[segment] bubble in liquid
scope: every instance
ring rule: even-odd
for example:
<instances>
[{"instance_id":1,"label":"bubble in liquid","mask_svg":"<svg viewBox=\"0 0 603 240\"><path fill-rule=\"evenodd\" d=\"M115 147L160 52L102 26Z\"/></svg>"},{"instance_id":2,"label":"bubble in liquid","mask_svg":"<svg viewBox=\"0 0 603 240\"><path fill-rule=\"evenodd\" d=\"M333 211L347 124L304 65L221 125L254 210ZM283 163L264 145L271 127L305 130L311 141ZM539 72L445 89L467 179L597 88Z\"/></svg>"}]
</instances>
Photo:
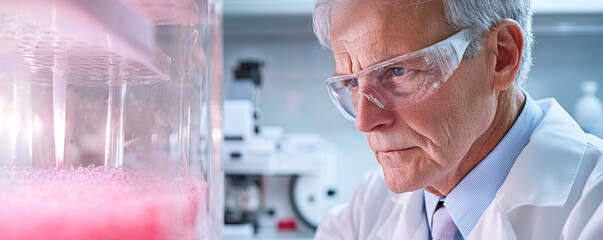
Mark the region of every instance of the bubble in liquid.
<instances>
[{"instance_id":1,"label":"bubble in liquid","mask_svg":"<svg viewBox=\"0 0 603 240\"><path fill-rule=\"evenodd\" d=\"M147 240L196 239L195 233L205 222L205 205L207 201L207 184L182 174L174 177L160 177L139 171L124 169L109 169L101 167L74 168L58 170L25 169L13 167L0 167L0 239L28 240L33 239L64 240L78 240L82 239L99 240L120 239Z\"/></svg>"}]
</instances>

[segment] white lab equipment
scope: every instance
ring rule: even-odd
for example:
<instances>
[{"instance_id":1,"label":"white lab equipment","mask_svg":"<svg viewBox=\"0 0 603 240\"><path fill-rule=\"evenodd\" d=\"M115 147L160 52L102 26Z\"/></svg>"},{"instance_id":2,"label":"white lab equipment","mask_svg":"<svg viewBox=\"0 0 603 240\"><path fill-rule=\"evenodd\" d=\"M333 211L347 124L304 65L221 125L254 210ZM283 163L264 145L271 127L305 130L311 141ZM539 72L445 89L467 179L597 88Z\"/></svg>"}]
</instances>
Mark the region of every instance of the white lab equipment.
<instances>
[{"instance_id":1,"label":"white lab equipment","mask_svg":"<svg viewBox=\"0 0 603 240\"><path fill-rule=\"evenodd\" d=\"M224 168L226 176L226 189L225 236L229 239L280 239L278 224L279 220L294 218L297 223L294 236L301 238L311 238L315 229L329 210L337 201L336 171L334 165L336 158L334 147L319 136L314 134L283 134L276 138L262 136L261 134L243 142L224 141ZM249 235L232 235L229 230L237 231L242 228L241 224L251 224L255 230L253 232L242 231ZM260 188L261 195L257 195L257 191L248 190Z\"/></svg>"},{"instance_id":2,"label":"white lab equipment","mask_svg":"<svg viewBox=\"0 0 603 240\"><path fill-rule=\"evenodd\" d=\"M29 239L69 240L82 239L221 239L223 190L219 145L221 141L221 80L215 70L221 70L221 0L51 0L47 1L27 0L14 1L0 0L0 140L0 232L0 239L24 240Z\"/></svg>"},{"instance_id":3,"label":"white lab equipment","mask_svg":"<svg viewBox=\"0 0 603 240\"><path fill-rule=\"evenodd\" d=\"M261 82L260 69L261 61L245 60L236 70L236 78L224 103L224 132L223 159L225 178L225 226L224 235L226 239L280 239L286 237L311 238L315 229L327 211L336 202L336 172L333 165L336 157L334 147L318 135L307 133L289 134L284 132L283 128L276 126L263 126L261 116L257 107L257 88ZM283 236L280 231L290 231Z\"/></svg>"},{"instance_id":4,"label":"white lab equipment","mask_svg":"<svg viewBox=\"0 0 603 240\"><path fill-rule=\"evenodd\" d=\"M238 141L243 141L247 139L251 139L255 134L256 120L255 107L251 101L243 99L229 99L224 102L224 136L225 140L229 141L233 140Z\"/></svg>"},{"instance_id":5,"label":"white lab equipment","mask_svg":"<svg viewBox=\"0 0 603 240\"><path fill-rule=\"evenodd\" d=\"M590 133L598 137L603 137L603 105L599 99L595 95L597 91L598 87L597 82L593 81L586 81L581 84L582 95L576 103L575 108L575 119L581 127L585 132Z\"/></svg>"}]
</instances>

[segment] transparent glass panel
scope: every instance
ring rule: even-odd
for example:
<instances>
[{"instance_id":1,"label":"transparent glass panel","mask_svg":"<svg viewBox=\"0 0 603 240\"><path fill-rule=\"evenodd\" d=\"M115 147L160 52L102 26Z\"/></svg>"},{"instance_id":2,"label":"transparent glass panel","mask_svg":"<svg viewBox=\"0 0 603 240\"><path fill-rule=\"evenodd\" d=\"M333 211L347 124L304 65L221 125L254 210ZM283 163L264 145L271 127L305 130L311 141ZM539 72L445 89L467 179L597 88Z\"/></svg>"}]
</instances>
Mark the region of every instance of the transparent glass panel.
<instances>
[{"instance_id":1,"label":"transparent glass panel","mask_svg":"<svg viewBox=\"0 0 603 240\"><path fill-rule=\"evenodd\" d=\"M214 74L221 66L220 25L221 1L189 0L119 0L89 1L67 0L45 1L23 0L0 2L0 140L0 239L219 239L221 235L221 203L222 176L218 149L221 136L220 117L220 74Z\"/></svg>"}]
</instances>

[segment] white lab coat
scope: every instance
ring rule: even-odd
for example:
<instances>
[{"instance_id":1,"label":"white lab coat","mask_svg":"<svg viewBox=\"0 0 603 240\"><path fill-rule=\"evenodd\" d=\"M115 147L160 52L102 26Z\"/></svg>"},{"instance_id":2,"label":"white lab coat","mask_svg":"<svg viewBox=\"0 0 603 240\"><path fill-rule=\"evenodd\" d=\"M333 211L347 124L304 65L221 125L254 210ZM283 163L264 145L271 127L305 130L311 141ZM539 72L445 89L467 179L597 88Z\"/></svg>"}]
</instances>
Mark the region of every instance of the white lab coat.
<instances>
[{"instance_id":1,"label":"white lab coat","mask_svg":"<svg viewBox=\"0 0 603 240\"><path fill-rule=\"evenodd\" d=\"M506 179L499 189L494 199L484 212L467 239L471 240L514 239L546 240L559 239L603 239L603 141L583 132L577 124L554 99L536 101L546 114L531 136L529 143L519 155ZM424 203L423 190L399 194L392 193L387 189L380 168L369 173L349 204L337 208L323 221L315 235L315 239L324 240L348 239L371 240L426 240L430 238L427 218L424 212Z\"/></svg>"}]
</instances>

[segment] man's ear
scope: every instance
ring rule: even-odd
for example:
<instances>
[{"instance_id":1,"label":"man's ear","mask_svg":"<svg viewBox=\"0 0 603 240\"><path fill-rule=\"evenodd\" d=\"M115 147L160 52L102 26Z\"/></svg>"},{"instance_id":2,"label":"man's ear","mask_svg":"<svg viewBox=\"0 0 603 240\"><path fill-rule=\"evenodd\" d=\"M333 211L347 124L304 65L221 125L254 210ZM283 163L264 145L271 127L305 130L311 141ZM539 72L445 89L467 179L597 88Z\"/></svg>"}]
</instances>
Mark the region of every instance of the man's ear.
<instances>
[{"instance_id":1,"label":"man's ear","mask_svg":"<svg viewBox=\"0 0 603 240\"><path fill-rule=\"evenodd\" d=\"M488 55L489 62L488 66L492 79L492 83L495 90L501 91L505 90L513 85L517 76L520 67L524 44L523 34L521 28L518 23L513 20L505 19L500 22L491 28L487 38L485 49L489 54Z\"/></svg>"}]
</instances>

